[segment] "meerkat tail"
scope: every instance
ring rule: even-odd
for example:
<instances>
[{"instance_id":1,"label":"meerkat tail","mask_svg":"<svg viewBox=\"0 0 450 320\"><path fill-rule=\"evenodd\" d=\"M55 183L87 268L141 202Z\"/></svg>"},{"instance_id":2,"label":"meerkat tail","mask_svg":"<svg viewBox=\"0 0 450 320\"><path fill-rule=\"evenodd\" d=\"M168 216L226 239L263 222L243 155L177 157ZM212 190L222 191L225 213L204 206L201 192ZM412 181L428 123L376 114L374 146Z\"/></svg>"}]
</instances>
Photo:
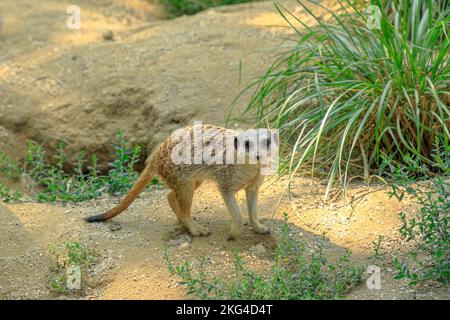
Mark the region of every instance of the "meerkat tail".
<instances>
[{"instance_id":1,"label":"meerkat tail","mask_svg":"<svg viewBox=\"0 0 450 320\"><path fill-rule=\"evenodd\" d=\"M110 210L102 214L95 215L87 217L84 220L87 222L95 222L107 220L111 219L119 214L129 207L131 203L135 200L140 193L148 184L154 177L156 173L151 163L148 163L144 170L141 174L136 182L124 198L120 202L117 206Z\"/></svg>"}]
</instances>

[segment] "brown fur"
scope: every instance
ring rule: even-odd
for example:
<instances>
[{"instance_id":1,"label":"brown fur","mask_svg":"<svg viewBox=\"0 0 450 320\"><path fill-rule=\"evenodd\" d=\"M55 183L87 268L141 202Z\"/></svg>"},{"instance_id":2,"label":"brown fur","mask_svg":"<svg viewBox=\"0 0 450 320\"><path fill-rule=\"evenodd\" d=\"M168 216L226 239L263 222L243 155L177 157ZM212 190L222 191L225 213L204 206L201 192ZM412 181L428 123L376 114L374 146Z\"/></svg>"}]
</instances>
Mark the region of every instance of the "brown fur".
<instances>
[{"instance_id":1,"label":"brown fur","mask_svg":"<svg viewBox=\"0 0 450 320\"><path fill-rule=\"evenodd\" d=\"M232 218L230 238L238 238L242 233L243 223L235 197L235 193L242 189L246 190L250 221L255 231L264 234L269 232L267 228L258 221L256 207L258 190L264 179L260 174L260 166L255 164L175 164L171 158L172 149L180 142L170 136L160 144L149 158L147 165L137 181L132 188L116 207L103 214L87 217L86 221L91 222L107 220L112 218L124 211L155 176L159 175L171 191L167 195L169 204L180 222L195 236L208 235L209 231L197 224L191 217L192 200L195 189L199 187L204 180L212 180L216 182ZM234 132L224 128L208 125L200 125L184 128L190 132L195 129L200 130L204 133L210 129L218 130L222 133ZM209 144L202 141L204 148ZM223 157L227 150L223 150Z\"/></svg>"}]
</instances>

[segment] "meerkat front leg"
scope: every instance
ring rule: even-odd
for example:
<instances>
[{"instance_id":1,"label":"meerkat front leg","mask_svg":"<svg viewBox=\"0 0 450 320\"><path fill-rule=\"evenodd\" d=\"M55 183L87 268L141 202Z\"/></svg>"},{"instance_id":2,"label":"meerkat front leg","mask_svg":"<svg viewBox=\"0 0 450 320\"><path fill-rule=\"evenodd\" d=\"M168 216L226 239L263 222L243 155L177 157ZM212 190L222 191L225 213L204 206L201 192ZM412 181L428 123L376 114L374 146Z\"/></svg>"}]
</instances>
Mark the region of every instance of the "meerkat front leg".
<instances>
[{"instance_id":1,"label":"meerkat front leg","mask_svg":"<svg viewBox=\"0 0 450 320\"><path fill-rule=\"evenodd\" d=\"M259 189L254 187L250 187L245 190L246 192L247 205L248 209L249 219L251 225L254 231L259 234L270 234L270 229L258 221L257 212L258 195Z\"/></svg>"},{"instance_id":2,"label":"meerkat front leg","mask_svg":"<svg viewBox=\"0 0 450 320\"><path fill-rule=\"evenodd\" d=\"M193 236L206 236L210 234L209 229L201 226L194 221L191 216L191 208L192 204L193 190L188 187L183 188L179 188L178 192L171 191L167 196L170 205L172 209L176 215L178 219L188 230Z\"/></svg>"},{"instance_id":3,"label":"meerkat front leg","mask_svg":"<svg viewBox=\"0 0 450 320\"><path fill-rule=\"evenodd\" d=\"M232 240L237 239L241 237L243 233L243 220L237 203L236 198L234 193L223 193L223 198L229 213L230 213L232 219L231 223L230 234L227 240Z\"/></svg>"}]
</instances>

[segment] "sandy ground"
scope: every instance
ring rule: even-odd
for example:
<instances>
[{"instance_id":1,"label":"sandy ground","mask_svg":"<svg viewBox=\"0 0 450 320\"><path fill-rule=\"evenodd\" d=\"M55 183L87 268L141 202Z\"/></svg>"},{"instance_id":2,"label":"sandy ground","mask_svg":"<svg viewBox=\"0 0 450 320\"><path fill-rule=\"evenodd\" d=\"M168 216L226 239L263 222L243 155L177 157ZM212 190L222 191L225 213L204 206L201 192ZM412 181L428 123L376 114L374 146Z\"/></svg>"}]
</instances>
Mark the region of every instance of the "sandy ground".
<instances>
[{"instance_id":1,"label":"sandy ground","mask_svg":"<svg viewBox=\"0 0 450 320\"><path fill-rule=\"evenodd\" d=\"M25 155L25 140L31 139L48 145L50 157L57 140L63 140L69 145L68 152L83 150L98 153L103 164L111 158L115 129L121 129L133 144L139 143L148 151L174 129L197 120L221 125L230 104L239 92L265 71L274 58L273 48L279 47L288 31L269 1L213 9L191 17L164 20L164 13L157 5L141 0L78 0L82 14L82 29L73 31L66 29L67 7L72 1L1 0L0 5L0 147L17 160ZM112 232L111 223L85 224L83 217L112 207L120 199L107 197L79 204L42 204L31 202L0 205L0 299L66 299L64 295L55 294L49 287L52 260L48 250L50 244L60 245L66 241L78 241L99 254L99 262L90 273L90 281L82 295L69 295L70 298L97 299L179 299L188 297L176 278L168 273L162 254L164 245L169 245L169 253L177 262L187 259L194 261L203 256L209 259L208 273L229 277L234 247L242 253L248 265L258 271L268 268L285 212L289 215L294 237L302 238L311 249L320 241L325 243L327 252L332 256L340 255L347 247L352 250L355 263L370 263L375 241L381 234L384 255L377 263L382 269L382 290L369 290L364 283L347 295L351 299L449 299L448 289L433 287L408 287L405 282L393 280L393 271L389 263L391 255L404 250L397 231L400 224L398 213L410 204L389 199L384 186L352 186L346 202L338 197L324 204L322 200L323 188L318 182L312 187L312 180L300 178L295 181L293 202L282 197L285 180L266 185L261 196L260 215L273 232L268 236L255 235L247 225L244 240L226 242L229 218L215 187L210 184L202 185L197 192L193 212L198 222L213 229L210 237L191 239L178 224L165 199L166 190L150 189L144 192L126 213L114 219L121 229ZM247 94L237 103L237 110L243 110ZM239 199L245 216L244 197L240 193ZM285 2L299 14L294 1Z\"/></svg>"},{"instance_id":2,"label":"sandy ground","mask_svg":"<svg viewBox=\"0 0 450 320\"><path fill-rule=\"evenodd\" d=\"M227 277L233 269L233 250L237 249L243 256L247 265L254 270L263 271L270 266L271 257L283 222L283 213L288 213L293 237L301 239L310 250L320 243L324 244L327 256L336 257L344 253L345 248L353 251L352 261L356 264L375 264L381 268L381 290L371 290L363 283L348 294L348 299L449 299L447 288L429 287L409 287L406 282L393 279L394 271L389 262L394 254L401 254L404 248L397 230L401 224L397 214L402 210L411 208L411 204L388 198L386 186L352 187L347 196L347 200L333 200L322 203L323 188L318 182L314 188L310 179L296 179L298 191L294 191L294 203L298 206L295 213L286 197L278 204L285 183L283 179L275 183L266 183L261 194L260 215L263 222L271 228L272 234L267 236L257 235L246 225L244 238L238 241L227 241L229 217L214 185L207 183L199 188L194 199L193 214L197 222L212 229L212 233L209 237L191 238L178 223L165 198L166 190L154 188L145 191L126 212L114 219L114 226L120 225L120 229L111 228L112 223L86 224L82 218L93 213L104 211L117 203L118 199L109 196L79 204L57 204L19 203L0 206L0 292L4 298L37 299L66 299L67 295L59 295L51 291L48 284L51 273L52 259L48 251L49 245L60 245L66 241L77 241L99 254L99 262L89 274L91 280L83 291L83 295L69 295L68 298L99 299L174 299L191 298L178 283L179 279L168 272L163 256L163 249L167 245L170 256L179 264L186 260L196 263L202 256L209 260L207 270L209 275ZM382 255L378 261L372 263L376 239L383 237L381 248ZM238 194L242 212L246 217L244 192Z\"/></svg>"}]
</instances>

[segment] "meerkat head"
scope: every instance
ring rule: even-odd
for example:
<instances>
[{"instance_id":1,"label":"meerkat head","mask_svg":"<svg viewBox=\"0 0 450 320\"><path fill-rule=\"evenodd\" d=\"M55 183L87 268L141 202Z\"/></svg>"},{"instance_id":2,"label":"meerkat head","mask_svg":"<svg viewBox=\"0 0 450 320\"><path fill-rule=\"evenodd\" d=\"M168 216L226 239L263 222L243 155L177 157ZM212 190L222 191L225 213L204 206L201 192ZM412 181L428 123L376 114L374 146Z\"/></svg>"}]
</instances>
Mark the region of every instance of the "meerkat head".
<instances>
[{"instance_id":1,"label":"meerkat head","mask_svg":"<svg viewBox=\"0 0 450 320\"><path fill-rule=\"evenodd\" d=\"M235 148L240 156L245 158L245 162L253 164L257 163L262 164L270 164L278 154L278 144L279 146L278 133L274 130L261 128L259 129L250 129L238 133L235 138Z\"/></svg>"}]
</instances>

